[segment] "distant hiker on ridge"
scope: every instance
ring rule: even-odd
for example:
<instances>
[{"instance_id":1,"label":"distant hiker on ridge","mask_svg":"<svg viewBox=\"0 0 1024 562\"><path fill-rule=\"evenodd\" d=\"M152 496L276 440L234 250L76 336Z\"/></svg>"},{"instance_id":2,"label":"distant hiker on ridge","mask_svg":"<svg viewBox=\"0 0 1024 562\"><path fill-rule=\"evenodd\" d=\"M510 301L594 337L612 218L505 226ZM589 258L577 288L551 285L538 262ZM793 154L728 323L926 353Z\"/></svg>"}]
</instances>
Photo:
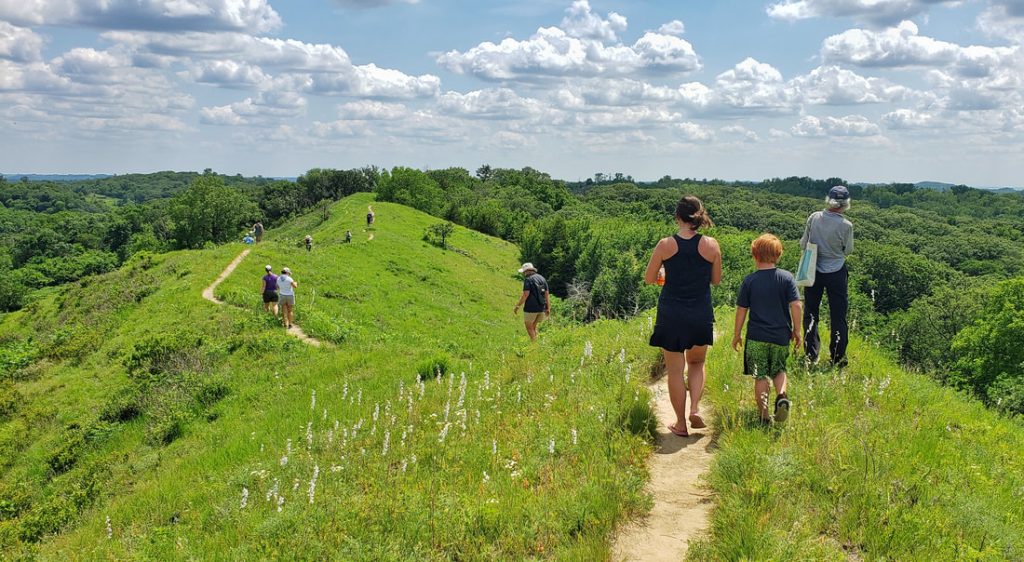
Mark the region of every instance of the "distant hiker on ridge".
<instances>
[{"instance_id":1,"label":"distant hiker on ridge","mask_svg":"<svg viewBox=\"0 0 1024 562\"><path fill-rule=\"evenodd\" d=\"M272 274L272 265L266 265L265 268L266 273L262 279L261 291L263 299L263 307L265 312L272 312L276 317L278 313L278 276Z\"/></svg>"},{"instance_id":2,"label":"distant hiker on ridge","mask_svg":"<svg viewBox=\"0 0 1024 562\"><path fill-rule=\"evenodd\" d=\"M541 321L550 316L550 297L548 284L545 278L539 274L532 263L527 262L518 270L524 277L523 291L517 304L514 308L514 314L517 314L522 306L524 313L524 324L531 341L536 341L538 327Z\"/></svg>"},{"instance_id":3,"label":"distant hiker on ridge","mask_svg":"<svg viewBox=\"0 0 1024 562\"><path fill-rule=\"evenodd\" d=\"M311 251L313 243L313 240L311 235L307 234L304 239L305 246L307 251Z\"/></svg>"},{"instance_id":4,"label":"distant hiker on ridge","mask_svg":"<svg viewBox=\"0 0 1024 562\"><path fill-rule=\"evenodd\" d=\"M289 329L292 327L295 302L295 288L297 288L297 283L291 276L290 268L286 267L282 269L282 274L277 278L282 321L285 327Z\"/></svg>"},{"instance_id":5,"label":"distant hiker on ridge","mask_svg":"<svg viewBox=\"0 0 1024 562\"><path fill-rule=\"evenodd\" d=\"M351 230L347 230L345 234L344 242L347 243L351 243L352 237L352 235Z\"/></svg>"},{"instance_id":6,"label":"distant hiker on ridge","mask_svg":"<svg viewBox=\"0 0 1024 562\"><path fill-rule=\"evenodd\" d=\"M799 293L793 273L777 268L777 263L783 252L782 242L774 235L764 234L752 242L751 251L757 271L746 276L739 289L732 346L735 351L744 346L743 374L754 377L754 393L762 422L784 422L788 417L791 404L786 392L787 380L786 369L791 340L795 351L801 344L801 306ZM768 412L769 381L773 381L776 392L774 403L774 419ZM741 334L749 311L746 335L746 344L742 343Z\"/></svg>"},{"instance_id":7,"label":"distant hiker on ridge","mask_svg":"<svg viewBox=\"0 0 1024 562\"><path fill-rule=\"evenodd\" d=\"M264 227L260 221L257 221L253 226L252 230L255 237L255 241L258 243L262 241L262 237L264 232Z\"/></svg>"},{"instance_id":8,"label":"distant hiker on ridge","mask_svg":"<svg viewBox=\"0 0 1024 562\"><path fill-rule=\"evenodd\" d=\"M845 186L839 185L831 188L826 198L827 210L812 213L807 220L804 233L800 241L801 248L806 248L808 243L817 244L818 252L814 285L805 288L805 304L803 321L806 328L805 351L807 358L812 364L817 362L821 345L818 332L820 321L819 311L823 293L827 291L829 303L830 321L830 357L832 366L843 367L847 365L846 353L849 336L847 320L848 304L848 270L845 259L854 249L853 224L842 215L850 208L850 193Z\"/></svg>"},{"instance_id":9,"label":"distant hiker on ridge","mask_svg":"<svg viewBox=\"0 0 1024 562\"><path fill-rule=\"evenodd\" d=\"M375 214L373 210L372 206L368 206L368 212L366 218L368 228L372 226L374 222L375 218Z\"/></svg>"},{"instance_id":10,"label":"distant hiker on ridge","mask_svg":"<svg viewBox=\"0 0 1024 562\"><path fill-rule=\"evenodd\" d=\"M719 285L722 274L722 259L720 247L716 239L698 234L698 228L714 226L701 201L693 196L685 196L678 203L674 214L679 233L659 241L653 252L645 272L644 281L648 284L658 283L660 269L664 266L664 282L658 302L657 318L649 345L662 348L666 366L669 394L677 419L669 428L677 436L687 436L686 396L688 385L690 400L690 425L696 429L707 427L698 409L705 383L705 362L708 346L713 344L714 334L713 330L714 316L710 287ZM688 381L684 381L684 369L687 370Z\"/></svg>"}]
</instances>

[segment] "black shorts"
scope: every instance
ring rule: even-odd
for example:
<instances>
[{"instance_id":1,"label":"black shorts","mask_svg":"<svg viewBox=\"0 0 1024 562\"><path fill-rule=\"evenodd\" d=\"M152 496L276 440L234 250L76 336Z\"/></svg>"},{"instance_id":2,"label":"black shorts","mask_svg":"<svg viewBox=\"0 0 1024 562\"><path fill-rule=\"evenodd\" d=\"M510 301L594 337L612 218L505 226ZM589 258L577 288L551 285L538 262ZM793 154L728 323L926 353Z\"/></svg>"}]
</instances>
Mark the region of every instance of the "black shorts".
<instances>
[{"instance_id":1,"label":"black shorts","mask_svg":"<svg viewBox=\"0 0 1024 562\"><path fill-rule=\"evenodd\" d=\"M265 303L278 302L278 293L275 291L268 291L263 293L263 302Z\"/></svg>"}]
</instances>

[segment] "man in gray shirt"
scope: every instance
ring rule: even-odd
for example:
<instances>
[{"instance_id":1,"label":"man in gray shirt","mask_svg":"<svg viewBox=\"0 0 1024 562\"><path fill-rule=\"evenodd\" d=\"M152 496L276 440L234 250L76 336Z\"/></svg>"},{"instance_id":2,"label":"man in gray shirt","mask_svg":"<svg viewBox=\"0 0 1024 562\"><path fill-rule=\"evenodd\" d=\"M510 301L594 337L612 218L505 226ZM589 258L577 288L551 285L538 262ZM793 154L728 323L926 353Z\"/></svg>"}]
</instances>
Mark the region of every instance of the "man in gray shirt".
<instances>
[{"instance_id":1,"label":"man in gray shirt","mask_svg":"<svg viewBox=\"0 0 1024 562\"><path fill-rule=\"evenodd\" d=\"M846 352L848 341L848 271L845 258L852 252L854 243L852 223L842 215L850 208L850 195L847 187L839 185L831 188L826 198L827 210L812 213L808 219L800 243L802 249L809 243L817 244L818 251L815 284L805 289L804 325L807 332L805 339L805 353L812 363L817 361L821 346L818 331L820 305L824 292L828 293L830 320L830 353L832 366L844 367L847 363Z\"/></svg>"}]
</instances>

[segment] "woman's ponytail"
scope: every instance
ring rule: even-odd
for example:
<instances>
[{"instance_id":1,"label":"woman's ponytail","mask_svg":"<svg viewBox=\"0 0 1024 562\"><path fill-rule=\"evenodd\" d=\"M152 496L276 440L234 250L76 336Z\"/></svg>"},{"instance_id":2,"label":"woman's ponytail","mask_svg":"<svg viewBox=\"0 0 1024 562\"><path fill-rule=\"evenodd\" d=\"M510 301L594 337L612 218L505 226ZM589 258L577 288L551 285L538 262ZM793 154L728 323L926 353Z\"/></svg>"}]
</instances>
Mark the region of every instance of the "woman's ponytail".
<instances>
[{"instance_id":1,"label":"woman's ponytail","mask_svg":"<svg viewBox=\"0 0 1024 562\"><path fill-rule=\"evenodd\" d=\"M713 227L714 225L702 202L696 196L685 196L677 203L675 216L683 222L690 224L694 230Z\"/></svg>"}]
</instances>

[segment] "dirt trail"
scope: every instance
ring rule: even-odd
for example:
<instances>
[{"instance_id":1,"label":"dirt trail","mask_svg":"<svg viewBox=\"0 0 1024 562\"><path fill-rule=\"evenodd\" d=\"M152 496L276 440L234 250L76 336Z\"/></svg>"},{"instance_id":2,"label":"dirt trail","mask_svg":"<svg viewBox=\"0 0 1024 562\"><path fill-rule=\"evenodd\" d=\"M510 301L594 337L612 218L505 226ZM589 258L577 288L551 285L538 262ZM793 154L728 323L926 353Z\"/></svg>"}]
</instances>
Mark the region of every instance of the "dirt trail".
<instances>
[{"instance_id":1,"label":"dirt trail","mask_svg":"<svg viewBox=\"0 0 1024 562\"><path fill-rule=\"evenodd\" d=\"M665 426L676 419L663 378L648 385L655 398L655 409L658 419L658 434L650 464L650 480L647 487L655 502L647 517L627 523L619 530L613 544L612 561L677 562L685 558L689 541L699 537L707 527L712 503L711 495L700 479L710 469L714 448L710 427L699 430L690 429L690 436L685 438L673 435ZM710 426L710 411L705 399L701 415Z\"/></svg>"},{"instance_id":2,"label":"dirt trail","mask_svg":"<svg viewBox=\"0 0 1024 562\"><path fill-rule=\"evenodd\" d=\"M251 249L245 249L225 268L215 281L203 290L202 295L204 299L219 305L225 304L224 302L217 299L214 294L216 287L226 279L237 267L250 252ZM312 346L319 347L322 345L320 341L313 338L304 333L299 326L294 324L286 331L291 335Z\"/></svg>"}]
</instances>

